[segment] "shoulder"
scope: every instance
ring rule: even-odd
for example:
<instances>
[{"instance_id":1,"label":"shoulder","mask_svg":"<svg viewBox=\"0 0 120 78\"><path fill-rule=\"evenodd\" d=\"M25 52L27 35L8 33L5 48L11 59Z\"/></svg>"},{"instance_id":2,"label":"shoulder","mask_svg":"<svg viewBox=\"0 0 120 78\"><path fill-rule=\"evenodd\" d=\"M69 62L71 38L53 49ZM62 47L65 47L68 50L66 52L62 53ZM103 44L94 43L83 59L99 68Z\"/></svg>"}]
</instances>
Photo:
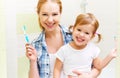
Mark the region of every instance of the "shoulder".
<instances>
[{"instance_id":1,"label":"shoulder","mask_svg":"<svg viewBox=\"0 0 120 78\"><path fill-rule=\"evenodd\" d=\"M69 44L68 43L66 44L59 48L59 49L56 54L56 55L60 55L62 57L68 53L69 51L68 52L69 48Z\"/></svg>"},{"instance_id":2,"label":"shoulder","mask_svg":"<svg viewBox=\"0 0 120 78\"><path fill-rule=\"evenodd\" d=\"M58 49L58 53L60 51L65 51L66 48L67 50L68 44L69 43L66 44L62 46Z\"/></svg>"},{"instance_id":3,"label":"shoulder","mask_svg":"<svg viewBox=\"0 0 120 78\"><path fill-rule=\"evenodd\" d=\"M37 42L41 40L44 34L42 30L37 36L31 43L33 43Z\"/></svg>"},{"instance_id":4,"label":"shoulder","mask_svg":"<svg viewBox=\"0 0 120 78\"><path fill-rule=\"evenodd\" d=\"M39 34L31 43L33 46L34 47L36 48L38 45L40 47L42 42L43 36L44 35L43 32L43 31L40 33Z\"/></svg>"},{"instance_id":5,"label":"shoulder","mask_svg":"<svg viewBox=\"0 0 120 78\"><path fill-rule=\"evenodd\" d=\"M69 43L66 44L60 47L58 51L57 50L58 54L60 52L64 53L63 54L68 52L69 48Z\"/></svg>"},{"instance_id":6,"label":"shoulder","mask_svg":"<svg viewBox=\"0 0 120 78\"><path fill-rule=\"evenodd\" d=\"M64 26L60 26L63 36L64 39L67 44L69 42L72 41L72 35L69 31L68 27Z\"/></svg>"},{"instance_id":7,"label":"shoulder","mask_svg":"<svg viewBox=\"0 0 120 78\"><path fill-rule=\"evenodd\" d=\"M88 44L89 48L93 49L95 51L100 51L100 49L95 43L89 42Z\"/></svg>"},{"instance_id":8,"label":"shoulder","mask_svg":"<svg viewBox=\"0 0 120 78\"><path fill-rule=\"evenodd\" d=\"M91 42L89 42L88 45L92 47L98 47L95 43Z\"/></svg>"},{"instance_id":9,"label":"shoulder","mask_svg":"<svg viewBox=\"0 0 120 78\"><path fill-rule=\"evenodd\" d=\"M63 49L64 48L68 48L70 46L69 43L66 44L61 47Z\"/></svg>"},{"instance_id":10,"label":"shoulder","mask_svg":"<svg viewBox=\"0 0 120 78\"><path fill-rule=\"evenodd\" d=\"M69 28L68 26L60 25L61 30L66 33L70 33Z\"/></svg>"}]
</instances>

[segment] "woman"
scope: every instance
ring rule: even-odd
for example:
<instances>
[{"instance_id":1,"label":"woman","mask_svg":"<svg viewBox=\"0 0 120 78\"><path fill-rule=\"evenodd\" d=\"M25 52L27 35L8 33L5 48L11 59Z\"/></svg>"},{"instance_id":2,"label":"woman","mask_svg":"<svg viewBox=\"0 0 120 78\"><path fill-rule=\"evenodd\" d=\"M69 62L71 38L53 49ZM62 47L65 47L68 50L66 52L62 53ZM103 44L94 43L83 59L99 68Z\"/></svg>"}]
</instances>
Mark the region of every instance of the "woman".
<instances>
[{"instance_id":1,"label":"woman","mask_svg":"<svg viewBox=\"0 0 120 78\"><path fill-rule=\"evenodd\" d=\"M53 78L53 71L55 59L56 59L54 55L61 46L71 41L72 39L71 34L68 33L68 32L63 26L59 25L60 21L60 19L62 11L62 4L60 0L39 0L38 3L37 8L37 12L40 26L42 30L42 31L37 39L35 39L32 43L32 45L26 44L26 55L30 61L30 65L29 78ZM96 76L101 72L93 68L93 71L91 73ZM64 76L61 77L64 78ZM87 75L82 75L85 76Z\"/></svg>"}]
</instances>

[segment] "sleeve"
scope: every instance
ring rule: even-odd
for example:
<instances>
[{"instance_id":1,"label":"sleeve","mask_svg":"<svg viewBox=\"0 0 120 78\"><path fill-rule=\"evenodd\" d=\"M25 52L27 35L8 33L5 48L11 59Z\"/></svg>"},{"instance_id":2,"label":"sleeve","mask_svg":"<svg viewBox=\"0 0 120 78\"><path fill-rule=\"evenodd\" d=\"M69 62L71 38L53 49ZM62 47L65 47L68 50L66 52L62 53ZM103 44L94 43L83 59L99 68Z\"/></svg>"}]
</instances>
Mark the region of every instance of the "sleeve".
<instances>
[{"instance_id":1,"label":"sleeve","mask_svg":"<svg viewBox=\"0 0 120 78\"><path fill-rule=\"evenodd\" d=\"M94 57L92 58L95 58L99 56L100 52L100 48L98 47L96 47L94 51Z\"/></svg>"},{"instance_id":2,"label":"sleeve","mask_svg":"<svg viewBox=\"0 0 120 78\"><path fill-rule=\"evenodd\" d=\"M64 60L64 48L62 46L57 52L55 56L57 57L55 58L58 58L62 63Z\"/></svg>"}]
</instances>

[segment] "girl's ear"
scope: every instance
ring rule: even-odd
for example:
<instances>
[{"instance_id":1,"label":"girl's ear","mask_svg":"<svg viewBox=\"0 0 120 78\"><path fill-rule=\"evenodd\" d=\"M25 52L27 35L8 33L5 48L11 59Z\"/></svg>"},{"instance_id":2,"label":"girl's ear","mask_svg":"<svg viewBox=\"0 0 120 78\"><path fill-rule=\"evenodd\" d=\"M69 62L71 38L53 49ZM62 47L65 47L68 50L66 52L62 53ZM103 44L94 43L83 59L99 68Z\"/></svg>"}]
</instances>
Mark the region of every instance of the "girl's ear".
<instances>
[{"instance_id":1,"label":"girl's ear","mask_svg":"<svg viewBox=\"0 0 120 78\"><path fill-rule=\"evenodd\" d=\"M93 34L92 38L96 37L95 36L95 34Z\"/></svg>"},{"instance_id":2,"label":"girl's ear","mask_svg":"<svg viewBox=\"0 0 120 78\"><path fill-rule=\"evenodd\" d=\"M92 35L91 40L95 37L95 34L93 34L93 37Z\"/></svg>"}]
</instances>

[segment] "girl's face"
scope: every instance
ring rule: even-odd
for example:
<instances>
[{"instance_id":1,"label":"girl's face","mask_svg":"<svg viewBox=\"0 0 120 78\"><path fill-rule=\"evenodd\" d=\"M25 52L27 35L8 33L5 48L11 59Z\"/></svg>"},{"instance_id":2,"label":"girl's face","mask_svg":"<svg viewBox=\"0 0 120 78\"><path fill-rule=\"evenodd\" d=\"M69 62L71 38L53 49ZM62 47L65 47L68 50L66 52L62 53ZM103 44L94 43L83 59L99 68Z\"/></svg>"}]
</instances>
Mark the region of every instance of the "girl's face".
<instances>
[{"instance_id":1,"label":"girl's face","mask_svg":"<svg viewBox=\"0 0 120 78\"><path fill-rule=\"evenodd\" d=\"M44 4L42 6L40 10L39 16L41 25L42 25L46 32L47 31L53 31L59 24L61 14L60 13L60 8L58 4L53 2L49 2L51 1L47 2Z\"/></svg>"},{"instance_id":2,"label":"girl's face","mask_svg":"<svg viewBox=\"0 0 120 78\"><path fill-rule=\"evenodd\" d=\"M73 35L74 44L79 47L85 47L89 41L93 38L94 34L93 35L94 27L90 25L77 25L73 30L72 37Z\"/></svg>"}]
</instances>

